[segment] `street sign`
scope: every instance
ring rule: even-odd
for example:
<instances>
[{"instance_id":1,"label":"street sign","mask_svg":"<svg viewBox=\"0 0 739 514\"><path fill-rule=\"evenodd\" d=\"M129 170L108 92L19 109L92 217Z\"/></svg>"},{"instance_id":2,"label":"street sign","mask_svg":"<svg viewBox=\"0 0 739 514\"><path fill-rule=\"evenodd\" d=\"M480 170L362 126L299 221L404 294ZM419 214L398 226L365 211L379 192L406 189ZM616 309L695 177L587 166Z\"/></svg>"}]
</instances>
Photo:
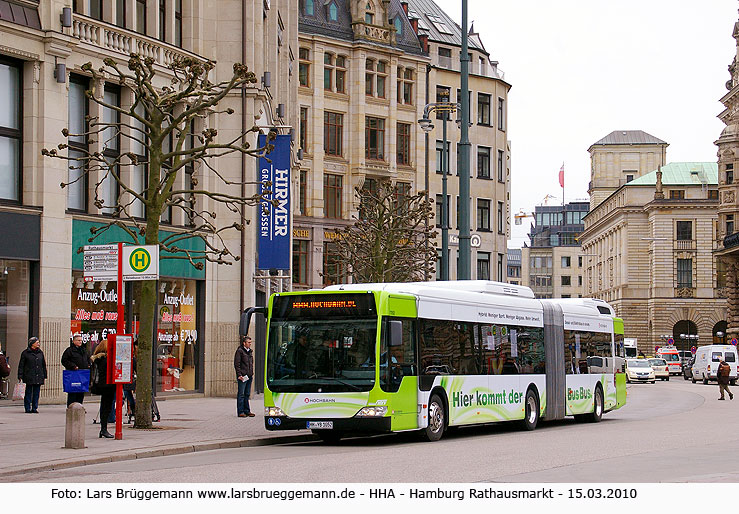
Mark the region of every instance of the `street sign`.
<instances>
[{"instance_id":1,"label":"street sign","mask_svg":"<svg viewBox=\"0 0 739 514\"><path fill-rule=\"evenodd\" d=\"M731 343L732 345L737 346L737 338L732 338Z\"/></svg>"},{"instance_id":2,"label":"street sign","mask_svg":"<svg viewBox=\"0 0 739 514\"><path fill-rule=\"evenodd\" d=\"M83 273L85 282L96 281L113 281L117 280L118 268L118 245L84 245L83 264Z\"/></svg>"},{"instance_id":3,"label":"street sign","mask_svg":"<svg viewBox=\"0 0 739 514\"><path fill-rule=\"evenodd\" d=\"M158 245L145 245L143 246L124 246L122 260L123 264L123 268L122 272L124 281L158 280L159 276L159 249Z\"/></svg>"}]
</instances>

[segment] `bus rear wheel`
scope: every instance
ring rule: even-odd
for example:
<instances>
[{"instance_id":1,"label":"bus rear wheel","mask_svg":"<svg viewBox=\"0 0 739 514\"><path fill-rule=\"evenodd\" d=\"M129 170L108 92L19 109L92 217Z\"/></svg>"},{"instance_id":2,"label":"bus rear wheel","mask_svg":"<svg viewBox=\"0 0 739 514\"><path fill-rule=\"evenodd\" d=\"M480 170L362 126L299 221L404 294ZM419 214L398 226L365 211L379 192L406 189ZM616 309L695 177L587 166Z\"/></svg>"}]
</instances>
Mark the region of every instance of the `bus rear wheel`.
<instances>
[{"instance_id":1,"label":"bus rear wheel","mask_svg":"<svg viewBox=\"0 0 739 514\"><path fill-rule=\"evenodd\" d=\"M423 438L428 441L436 441L440 439L444 433L446 421L445 420L445 415L444 404L440 397L436 394L433 394L430 399L428 407L428 425L422 432Z\"/></svg>"},{"instance_id":2,"label":"bus rear wheel","mask_svg":"<svg viewBox=\"0 0 739 514\"><path fill-rule=\"evenodd\" d=\"M522 423L522 427L526 430L534 430L537 426L539 419L539 403L538 398L533 389L528 389L526 394L525 403L525 416Z\"/></svg>"},{"instance_id":3,"label":"bus rear wheel","mask_svg":"<svg viewBox=\"0 0 739 514\"><path fill-rule=\"evenodd\" d=\"M604 409L604 397L602 389L600 387L596 387L594 399L594 405L593 412L588 415L588 421L596 423L601 421Z\"/></svg>"}]
</instances>

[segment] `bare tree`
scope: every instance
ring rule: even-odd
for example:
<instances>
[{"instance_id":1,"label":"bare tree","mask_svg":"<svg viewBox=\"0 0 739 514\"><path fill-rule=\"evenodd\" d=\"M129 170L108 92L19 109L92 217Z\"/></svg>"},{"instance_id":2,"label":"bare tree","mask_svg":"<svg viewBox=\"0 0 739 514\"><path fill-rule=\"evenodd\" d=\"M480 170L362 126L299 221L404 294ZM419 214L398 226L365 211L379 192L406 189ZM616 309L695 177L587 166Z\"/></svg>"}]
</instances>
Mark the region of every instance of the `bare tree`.
<instances>
[{"instance_id":1,"label":"bare tree","mask_svg":"<svg viewBox=\"0 0 739 514\"><path fill-rule=\"evenodd\" d=\"M234 114L233 109L220 109L219 104L228 94L257 83L255 74L242 64L234 64L232 77L224 81L211 83L209 76L216 63L187 57L174 59L166 76L158 76L152 59L132 53L125 69L113 59L105 59L103 68L95 69L90 62L81 67L92 76L90 91L86 91L87 98L112 114L103 118L87 117L85 133L76 134L64 129L61 133L71 141L83 141L87 143L73 152L62 152L71 148L69 144L59 144L57 149L41 151L46 156L67 160L70 172L69 180L61 184L62 189L89 177L94 193L94 205L112 217L91 230L90 243L113 226L120 227L130 239L124 243L158 245L161 259L184 259L197 269L203 269L206 261L227 265L241 258L229 250L222 234L229 230L244 231L242 221L221 225L217 224L215 209L206 210L204 204L224 206L240 220L245 220L245 208L260 203L260 195L242 196L240 187L247 183L228 179L215 166L216 160L230 154L260 155L273 149L269 142L265 148L251 148L246 139L248 134L259 130L256 126L227 140L218 139L217 130L208 127L207 118L214 114ZM138 343L137 373L141 377L151 377L152 337L157 296L155 281L144 281L141 286L141 319ZM135 428L151 428L151 380L140 379L136 386ZM106 101L103 92L97 89L106 81L115 83L133 93L133 105L125 109ZM161 238L159 232L162 215L170 210L182 212L187 226ZM145 186L135 187L124 169L140 169L142 165L146 176ZM113 152L105 151L123 138L144 152ZM212 191L197 187L204 173L211 173L218 185ZM186 248L186 242L194 238L202 240L204 249L199 251ZM189 181L177 180L188 169ZM268 141L275 139L271 132Z\"/></svg>"},{"instance_id":2,"label":"bare tree","mask_svg":"<svg viewBox=\"0 0 739 514\"><path fill-rule=\"evenodd\" d=\"M344 230L337 242L338 258L343 262L350 263L353 282L404 282L424 280L435 271L437 253L433 243L436 233L428 222L433 216L433 208L424 191L411 195L404 194L389 180L379 180L376 188L355 188L355 194L359 200L360 212L354 224Z\"/></svg>"}]
</instances>

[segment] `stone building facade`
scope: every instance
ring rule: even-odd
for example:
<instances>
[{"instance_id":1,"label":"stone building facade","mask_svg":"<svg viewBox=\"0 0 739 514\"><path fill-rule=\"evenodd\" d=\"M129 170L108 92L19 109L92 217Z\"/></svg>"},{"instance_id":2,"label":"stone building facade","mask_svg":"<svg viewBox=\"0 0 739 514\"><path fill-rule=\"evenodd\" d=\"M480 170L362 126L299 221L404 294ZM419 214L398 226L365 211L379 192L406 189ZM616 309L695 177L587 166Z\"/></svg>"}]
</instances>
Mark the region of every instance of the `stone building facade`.
<instances>
[{"instance_id":1,"label":"stone building facade","mask_svg":"<svg viewBox=\"0 0 739 514\"><path fill-rule=\"evenodd\" d=\"M400 194L429 190L431 199L437 200L437 225L440 214L441 175L429 170L438 169L435 141L441 139L441 120L433 119L435 127L428 137L428 159L425 135L416 122L423 117L425 104L436 101L437 85L450 92L449 101L454 101L460 78L458 58L462 31L436 4L430 1L331 1L301 0L299 15L299 70L298 105L300 122L299 139L303 154L300 170L294 178L292 289L306 289L347 280L347 266L336 259L334 247L339 231L353 222L359 208L354 191L356 187L372 187L373 180L390 179L398 185ZM473 239L473 278L504 279L508 231L510 155L506 134L507 96L508 87L476 34L468 35L473 62L470 84L472 102L470 138L473 145L471 214ZM457 205L456 144L460 134L452 118L448 123L449 158L450 248L454 249L456 230L454 210ZM450 255L451 278L456 275L456 255ZM481 162L474 158L479 145L483 145ZM500 100L500 116L496 122L496 102ZM483 110L476 109L478 98L482 99Z\"/></svg>"},{"instance_id":2,"label":"stone building facade","mask_svg":"<svg viewBox=\"0 0 739 514\"><path fill-rule=\"evenodd\" d=\"M623 184L593 208L585 218L585 229L581 236L582 254L587 255L584 273L584 296L601 298L609 302L624 321L625 336L637 338L640 350L647 354L653 353L655 346L664 345L671 337L680 350L689 350L692 345L724 342L726 330L726 274L714 254L718 246L717 233L718 184L716 164L700 162L679 162L668 164Z\"/></svg>"},{"instance_id":3,"label":"stone building facade","mask_svg":"<svg viewBox=\"0 0 739 514\"><path fill-rule=\"evenodd\" d=\"M0 340L13 365L31 335L39 335L49 368L49 378L41 393L46 402L62 399L60 356L73 333L80 332L93 343L116 325L94 324L75 314L92 310L86 298L104 298L94 309L109 309L117 294L114 282L84 282L78 246L86 244L90 227L111 218L92 203L93 180L63 190L58 185L69 180L70 172L65 162L41 157L41 150L65 142L61 130L89 116L105 115L101 108L83 96L91 81L81 66L89 61L97 69L107 57L124 64L132 51L153 58L162 86L169 81L167 66L177 56L216 60L213 80L230 78L234 62L244 62L260 77L271 71L271 87L256 85L225 98L220 106L234 109L234 115L213 112L199 128L213 128L226 140L253 126L297 126L296 92L297 70L297 0L252 1L208 0L57 0L44 1L10 0L0 3L0 179L3 183L0 204L1 227L0 264L4 275L0 287ZM202 272L186 266L162 264L157 334L159 342L155 382L159 394L196 393L210 395L230 395L235 393L232 358L237 341L239 311L242 306L254 304L264 292L267 280L255 279L255 235L252 223L242 237L237 232L225 241L240 261L231 266L207 265ZM218 161L214 168L230 181L248 180L247 195L256 192L256 161L233 155ZM125 107L131 105L131 92L117 88L113 81L98 85L97 90ZM239 186L219 186L212 170L196 169L199 185L239 194ZM230 224L241 220L221 205L204 201L202 207L216 212L220 223ZM175 213L163 223L163 230L177 234L186 225L182 214ZM166 322L172 312L182 314L187 323ZM135 296L129 287L125 293L134 312ZM129 330L136 331L136 319L129 316ZM119 151L133 150L125 138ZM286 106L277 117L278 103ZM62 26L65 10L69 26Z\"/></svg>"}]
</instances>

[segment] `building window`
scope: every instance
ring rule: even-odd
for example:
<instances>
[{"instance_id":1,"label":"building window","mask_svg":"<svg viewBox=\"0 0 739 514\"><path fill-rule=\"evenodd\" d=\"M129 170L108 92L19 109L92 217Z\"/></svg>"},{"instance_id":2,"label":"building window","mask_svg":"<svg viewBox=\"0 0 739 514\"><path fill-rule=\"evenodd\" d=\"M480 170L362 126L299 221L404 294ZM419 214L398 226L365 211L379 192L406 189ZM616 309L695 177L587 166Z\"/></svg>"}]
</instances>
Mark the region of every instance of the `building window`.
<instances>
[{"instance_id":1,"label":"building window","mask_svg":"<svg viewBox=\"0 0 739 514\"><path fill-rule=\"evenodd\" d=\"M404 182L397 182L394 189L394 208L402 212L406 212L408 205L408 200L411 195L411 184Z\"/></svg>"},{"instance_id":2,"label":"building window","mask_svg":"<svg viewBox=\"0 0 739 514\"><path fill-rule=\"evenodd\" d=\"M308 148L307 142L308 134L308 107L302 107L301 105L300 110L300 149L301 147L306 153Z\"/></svg>"},{"instance_id":3,"label":"building window","mask_svg":"<svg viewBox=\"0 0 739 514\"><path fill-rule=\"evenodd\" d=\"M692 221L676 221L676 239L685 241L693 239L692 234Z\"/></svg>"},{"instance_id":4,"label":"building window","mask_svg":"<svg viewBox=\"0 0 739 514\"><path fill-rule=\"evenodd\" d=\"M307 215L306 207L307 209L307 176L308 172L305 170L300 170L299 177L299 214L303 215Z\"/></svg>"},{"instance_id":5,"label":"building window","mask_svg":"<svg viewBox=\"0 0 739 514\"><path fill-rule=\"evenodd\" d=\"M717 274L716 287L718 288L722 288L727 286L727 262L721 259L716 259L716 266Z\"/></svg>"},{"instance_id":6,"label":"building window","mask_svg":"<svg viewBox=\"0 0 739 514\"><path fill-rule=\"evenodd\" d=\"M314 4L314 0L304 0L304 11L306 15L310 16L314 16L315 12Z\"/></svg>"},{"instance_id":7,"label":"building window","mask_svg":"<svg viewBox=\"0 0 739 514\"><path fill-rule=\"evenodd\" d=\"M335 83L336 92L341 93L345 93L346 69L346 58L343 56L336 56Z\"/></svg>"},{"instance_id":8,"label":"building window","mask_svg":"<svg viewBox=\"0 0 739 514\"><path fill-rule=\"evenodd\" d=\"M385 62L381 61L377 63L377 98L386 98L386 88L387 70L387 66Z\"/></svg>"},{"instance_id":9,"label":"building window","mask_svg":"<svg viewBox=\"0 0 739 514\"><path fill-rule=\"evenodd\" d=\"M580 288L583 284L582 276L580 274L578 277L578 286L580 286Z\"/></svg>"},{"instance_id":10,"label":"building window","mask_svg":"<svg viewBox=\"0 0 739 514\"><path fill-rule=\"evenodd\" d=\"M436 86L436 103L447 103L451 101L450 95L451 91L450 87L442 86ZM448 121L449 117L448 112L444 111L436 110L436 119L444 119L445 114Z\"/></svg>"},{"instance_id":11,"label":"building window","mask_svg":"<svg viewBox=\"0 0 739 514\"><path fill-rule=\"evenodd\" d=\"M102 20L103 14L103 0L88 0L88 4L89 14L90 17L98 20Z\"/></svg>"},{"instance_id":12,"label":"building window","mask_svg":"<svg viewBox=\"0 0 739 514\"><path fill-rule=\"evenodd\" d=\"M324 89L329 91L333 90L333 76L334 66L333 68L334 60L333 55L329 53L324 53Z\"/></svg>"},{"instance_id":13,"label":"building window","mask_svg":"<svg viewBox=\"0 0 739 514\"><path fill-rule=\"evenodd\" d=\"M564 268L570 268L571 266L571 257L569 256L562 256L561 259L561 267Z\"/></svg>"},{"instance_id":14,"label":"building window","mask_svg":"<svg viewBox=\"0 0 739 514\"><path fill-rule=\"evenodd\" d=\"M452 54L451 49L443 47L439 47L438 50L439 62L439 66L445 68L450 69L452 68L451 55Z\"/></svg>"},{"instance_id":15,"label":"building window","mask_svg":"<svg viewBox=\"0 0 739 514\"><path fill-rule=\"evenodd\" d=\"M5 200L20 201L21 156L22 138L21 122L22 118L22 97L21 66L0 59L0 198Z\"/></svg>"},{"instance_id":16,"label":"building window","mask_svg":"<svg viewBox=\"0 0 739 514\"><path fill-rule=\"evenodd\" d=\"M726 215L726 236L730 235L734 233L734 216L735 215L731 214L730 215Z\"/></svg>"},{"instance_id":17,"label":"building window","mask_svg":"<svg viewBox=\"0 0 739 514\"><path fill-rule=\"evenodd\" d=\"M135 191L141 192L146 190L148 184L147 163L148 150L145 144L145 125L131 116L130 121L132 128L131 133L135 139L130 139L130 151L137 157L137 164L131 168L131 180L130 187ZM132 202L128 209L132 217L144 219L145 215L145 207L142 201L137 199ZM145 117L145 110L142 104L137 104L135 111L139 116ZM191 180L188 184L192 184Z\"/></svg>"},{"instance_id":18,"label":"building window","mask_svg":"<svg viewBox=\"0 0 739 514\"><path fill-rule=\"evenodd\" d=\"M478 110L477 114L478 116L477 121L479 125L483 125L490 126L490 121L491 95L482 93L478 93Z\"/></svg>"},{"instance_id":19,"label":"building window","mask_svg":"<svg viewBox=\"0 0 739 514\"><path fill-rule=\"evenodd\" d=\"M335 3L333 2L329 5L328 12L329 16L329 20L335 22L338 20L338 9Z\"/></svg>"},{"instance_id":20,"label":"building window","mask_svg":"<svg viewBox=\"0 0 739 514\"><path fill-rule=\"evenodd\" d=\"M497 223L498 233L500 234L504 234L504 227L503 206L503 202L498 202L497 211Z\"/></svg>"},{"instance_id":21,"label":"building window","mask_svg":"<svg viewBox=\"0 0 739 514\"><path fill-rule=\"evenodd\" d=\"M363 184L362 189L363 192L372 196L376 195L378 190L377 180L369 177L366 177ZM367 215L364 203L367 201L363 198L360 204L359 213L359 219L367 219Z\"/></svg>"},{"instance_id":22,"label":"building window","mask_svg":"<svg viewBox=\"0 0 739 514\"><path fill-rule=\"evenodd\" d=\"M141 34L146 34L147 23L146 19L147 15L147 0L136 0L136 31Z\"/></svg>"},{"instance_id":23,"label":"building window","mask_svg":"<svg viewBox=\"0 0 739 514\"><path fill-rule=\"evenodd\" d=\"M478 146L477 153L477 177L481 178L490 179L490 153L491 149L488 147Z\"/></svg>"},{"instance_id":24,"label":"building window","mask_svg":"<svg viewBox=\"0 0 739 514\"><path fill-rule=\"evenodd\" d=\"M375 68L374 61L371 59L367 59L365 66L365 94L368 96L373 96L374 94Z\"/></svg>"},{"instance_id":25,"label":"building window","mask_svg":"<svg viewBox=\"0 0 739 514\"><path fill-rule=\"evenodd\" d=\"M499 130L505 130L505 102L503 98L498 98L498 126Z\"/></svg>"},{"instance_id":26,"label":"building window","mask_svg":"<svg viewBox=\"0 0 739 514\"><path fill-rule=\"evenodd\" d=\"M120 171L117 162L120 152L120 141L118 125L120 121L120 113L112 108L102 107L102 121L109 127L102 131L100 139L102 146L104 159L110 168L102 170L104 175L97 191L97 197L104 202L103 213L111 215L115 213L118 200L118 183L112 173L119 175ZM103 101L110 106L120 107L120 89L116 87L105 85Z\"/></svg>"},{"instance_id":27,"label":"building window","mask_svg":"<svg viewBox=\"0 0 739 514\"><path fill-rule=\"evenodd\" d=\"M443 208L443 195L436 195L435 210L436 208L436 228L444 228L443 225L442 206ZM450 199L450 195L447 195L446 212L446 223L448 227L449 221L450 205L451 201Z\"/></svg>"},{"instance_id":28,"label":"building window","mask_svg":"<svg viewBox=\"0 0 739 514\"><path fill-rule=\"evenodd\" d=\"M626 177L626 181L627 183L631 182L634 178L634 175L632 174L627 174Z\"/></svg>"},{"instance_id":29,"label":"building window","mask_svg":"<svg viewBox=\"0 0 739 514\"><path fill-rule=\"evenodd\" d=\"M669 198L672 199L678 199L680 200L685 199L685 191L683 190L670 190L669 194Z\"/></svg>"},{"instance_id":30,"label":"building window","mask_svg":"<svg viewBox=\"0 0 739 514\"><path fill-rule=\"evenodd\" d=\"M166 40L166 0L159 0L159 38L162 42Z\"/></svg>"},{"instance_id":31,"label":"building window","mask_svg":"<svg viewBox=\"0 0 739 514\"><path fill-rule=\"evenodd\" d=\"M86 166L84 158L88 155L88 140L84 134L87 130L88 101L85 93L88 86L87 79L72 75L70 77L68 103L68 128L69 132L68 143L69 147L68 155L71 159L68 164L67 209L85 211L87 207L87 176L85 172Z\"/></svg>"},{"instance_id":32,"label":"building window","mask_svg":"<svg viewBox=\"0 0 739 514\"><path fill-rule=\"evenodd\" d=\"M719 194L718 190L708 190L708 199L711 200L718 200L719 198Z\"/></svg>"},{"instance_id":33,"label":"building window","mask_svg":"<svg viewBox=\"0 0 739 514\"><path fill-rule=\"evenodd\" d=\"M397 122L397 165L411 165L411 124L403 123Z\"/></svg>"},{"instance_id":34,"label":"building window","mask_svg":"<svg viewBox=\"0 0 739 514\"><path fill-rule=\"evenodd\" d=\"M477 199L477 231L490 231L490 200L484 199Z\"/></svg>"},{"instance_id":35,"label":"building window","mask_svg":"<svg viewBox=\"0 0 739 514\"><path fill-rule=\"evenodd\" d=\"M444 170L442 170L442 164L444 161L443 157L444 145L444 141L436 140L436 173L442 174ZM450 142L446 142L446 173L449 174L450 150Z\"/></svg>"},{"instance_id":36,"label":"building window","mask_svg":"<svg viewBox=\"0 0 739 514\"><path fill-rule=\"evenodd\" d=\"M173 135L171 132L168 137L163 140L162 145L162 153L164 154L171 153L173 146ZM173 206L170 205L164 209L161 216L161 223L172 224L172 218ZM161 172L163 179L172 167L172 160L170 159L162 163Z\"/></svg>"},{"instance_id":37,"label":"building window","mask_svg":"<svg viewBox=\"0 0 739 514\"><path fill-rule=\"evenodd\" d=\"M499 253L497 257L497 279L501 281L503 281L504 258L504 255Z\"/></svg>"},{"instance_id":38,"label":"building window","mask_svg":"<svg viewBox=\"0 0 739 514\"><path fill-rule=\"evenodd\" d=\"M490 280L490 252L481 252L477 251L477 280Z\"/></svg>"},{"instance_id":39,"label":"building window","mask_svg":"<svg viewBox=\"0 0 739 514\"><path fill-rule=\"evenodd\" d=\"M306 48L299 48L299 85L305 87L310 87L309 71L310 73L310 50Z\"/></svg>"},{"instance_id":40,"label":"building window","mask_svg":"<svg viewBox=\"0 0 739 514\"><path fill-rule=\"evenodd\" d=\"M116 0L116 17L115 24L120 27L125 28L126 26L126 0Z\"/></svg>"},{"instance_id":41,"label":"building window","mask_svg":"<svg viewBox=\"0 0 739 514\"><path fill-rule=\"evenodd\" d=\"M498 182L505 182L504 165L504 153L502 150L498 150L497 166Z\"/></svg>"},{"instance_id":42,"label":"building window","mask_svg":"<svg viewBox=\"0 0 739 514\"><path fill-rule=\"evenodd\" d=\"M294 239L293 242L293 259L292 282L296 284L306 285L309 283L308 278L308 271L309 245L310 241Z\"/></svg>"},{"instance_id":43,"label":"building window","mask_svg":"<svg viewBox=\"0 0 739 514\"><path fill-rule=\"evenodd\" d=\"M561 275L561 286L571 286L571 276L567 275L563 275L562 277Z\"/></svg>"},{"instance_id":44,"label":"building window","mask_svg":"<svg viewBox=\"0 0 739 514\"><path fill-rule=\"evenodd\" d=\"M385 129L384 125L385 119L377 118L367 116L366 119L366 132L365 134L366 158L378 160L384 160L384 135Z\"/></svg>"},{"instance_id":45,"label":"building window","mask_svg":"<svg viewBox=\"0 0 739 514\"><path fill-rule=\"evenodd\" d=\"M403 32L403 28L401 16L397 14L393 21L393 24L395 28L397 35L402 36Z\"/></svg>"},{"instance_id":46,"label":"building window","mask_svg":"<svg viewBox=\"0 0 739 514\"><path fill-rule=\"evenodd\" d=\"M342 175L324 174L324 188L325 218L341 219L342 215L342 196L343 190Z\"/></svg>"},{"instance_id":47,"label":"building window","mask_svg":"<svg viewBox=\"0 0 739 514\"><path fill-rule=\"evenodd\" d=\"M175 0L175 31L174 36L175 40L174 42L177 47L182 47L182 0Z\"/></svg>"},{"instance_id":48,"label":"building window","mask_svg":"<svg viewBox=\"0 0 739 514\"><path fill-rule=\"evenodd\" d=\"M582 268L583 262L582 256L578 256L578 267L581 268Z\"/></svg>"},{"instance_id":49,"label":"building window","mask_svg":"<svg viewBox=\"0 0 739 514\"><path fill-rule=\"evenodd\" d=\"M397 101L402 104L411 105L413 104L413 69L409 68L397 67L398 76Z\"/></svg>"},{"instance_id":50,"label":"building window","mask_svg":"<svg viewBox=\"0 0 739 514\"><path fill-rule=\"evenodd\" d=\"M343 114L326 111L324 113L324 150L327 155L342 156L343 128Z\"/></svg>"},{"instance_id":51,"label":"building window","mask_svg":"<svg viewBox=\"0 0 739 514\"><path fill-rule=\"evenodd\" d=\"M733 184L734 181L733 176L733 163L731 164L726 164L726 184Z\"/></svg>"},{"instance_id":52,"label":"building window","mask_svg":"<svg viewBox=\"0 0 739 514\"><path fill-rule=\"evenodd\" d=\"M346 276L345 267L338 252L336 244L331 242L324 242L323 280L323 285L326 286L344 282Z\"/></svg>"},{"instance_id":53,"label":"building window","mask_svg":"<svg viewBox=\"0 0 739 514\"><path fill-rule=\"evenodd\" d=\"M692 287L692 259L677 259L677 288L688 288Z\"/></svg>"}]
</instances>

